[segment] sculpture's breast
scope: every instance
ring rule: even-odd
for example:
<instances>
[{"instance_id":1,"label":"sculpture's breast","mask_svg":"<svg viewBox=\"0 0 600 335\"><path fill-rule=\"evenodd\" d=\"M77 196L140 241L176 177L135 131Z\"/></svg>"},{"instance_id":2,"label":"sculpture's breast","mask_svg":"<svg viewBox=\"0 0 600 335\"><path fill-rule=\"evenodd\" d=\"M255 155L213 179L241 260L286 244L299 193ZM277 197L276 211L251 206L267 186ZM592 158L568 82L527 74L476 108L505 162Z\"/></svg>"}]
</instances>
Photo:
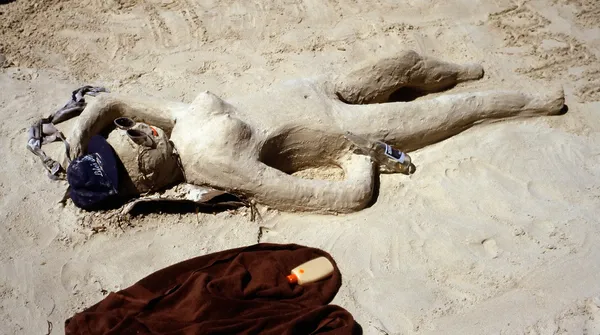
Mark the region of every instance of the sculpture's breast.
<instances>
[{"instance_id":1,"label":"sculpture's breast","mask_svg":"<svg viewBox=\"0 0 600 335\"><path fill-rule=\"evenodd\" d=\"M247 150L251 143L253 131L245 122L226 114L224 115L217 115L210 118L200 120L194 117L185 117L178 119L171 138L182 155L193 155L214 157L229 156L238 156L240 151Z\"/></svg>"}]
</instances>

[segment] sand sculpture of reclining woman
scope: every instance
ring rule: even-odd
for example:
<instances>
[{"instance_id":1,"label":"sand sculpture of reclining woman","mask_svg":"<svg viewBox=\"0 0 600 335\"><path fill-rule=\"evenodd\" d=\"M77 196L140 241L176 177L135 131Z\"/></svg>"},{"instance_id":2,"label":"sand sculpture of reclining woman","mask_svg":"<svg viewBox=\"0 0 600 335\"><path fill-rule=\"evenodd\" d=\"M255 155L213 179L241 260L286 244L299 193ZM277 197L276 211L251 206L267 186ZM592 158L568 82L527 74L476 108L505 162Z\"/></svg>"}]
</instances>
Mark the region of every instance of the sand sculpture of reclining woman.
<instances>
[{"instance_id":1,"label":"sand sculpture of reclining woman","mask_svg":"<svg viewBox=\"0 0 600 335\"><path fill-rule=\"evenodd\" d=\"M360 210L369 204L373 195L376 170L370 157L353 153L349 142L344 136L346 131L388 143L406 151L418 149L456 134L484 120L559 114L564 104L564 95L561 89L536 95L515 91L497 90L446 95L407 102L388 102L396 91L407 88L427 93L441 91L461 82L478 79L483 76L483 68L478 64L459 65L440 61L409 51L363 65L345 75L288 81L279 86L246 96L223 100L209 92L201 92L190 105L145 99L137 100L111 93L101 95L86 108L79 118L72 134L68 137L74 156L80 155L92 136L111 126L114 119L124 116L159 127L169 135L179 154L187 182L196 185L206 185L243 196L274 209L345 213ZM294 171L321 166L338 166L344 170L344 180L336 181L306 179L292 175Z\"/></svg>"}]
</instances>

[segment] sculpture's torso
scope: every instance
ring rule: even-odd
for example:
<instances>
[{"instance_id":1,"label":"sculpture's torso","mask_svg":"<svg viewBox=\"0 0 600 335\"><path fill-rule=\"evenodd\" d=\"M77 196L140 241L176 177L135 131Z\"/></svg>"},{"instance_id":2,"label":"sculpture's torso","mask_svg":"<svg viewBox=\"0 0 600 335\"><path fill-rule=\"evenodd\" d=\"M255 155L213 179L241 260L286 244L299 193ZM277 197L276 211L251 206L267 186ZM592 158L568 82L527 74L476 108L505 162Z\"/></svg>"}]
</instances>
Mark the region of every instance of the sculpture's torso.
<instances>
[{"instance_id":1,"label":"sculpture's torso","mask_svg":"<svg viewBox=\"0 0 600 335\"><path fill-rule=\"evenodd\" d=\"M332 146L331 141L339 141L343 132L337 128L334 116L338 107L333 99L319 85L307 80L298 80L252 95L230 99L226 102L207 92L199 95L188 110L177 116L177 121L171 137L179 152L190 182L203 183L226 180L224 184L216 187L230 188L237 184L247 182L247 178L237 178L246 172L241 169L249 169L252 164L262 161L270 165L275 165L279 155L285 154L283 169L297 169L310 162L322 163L324 156L328 159L334 155L333 150L339 151L339 146ZM333 148L332 155L323 155L322 147Z\"/></svg>"}]
</instances>

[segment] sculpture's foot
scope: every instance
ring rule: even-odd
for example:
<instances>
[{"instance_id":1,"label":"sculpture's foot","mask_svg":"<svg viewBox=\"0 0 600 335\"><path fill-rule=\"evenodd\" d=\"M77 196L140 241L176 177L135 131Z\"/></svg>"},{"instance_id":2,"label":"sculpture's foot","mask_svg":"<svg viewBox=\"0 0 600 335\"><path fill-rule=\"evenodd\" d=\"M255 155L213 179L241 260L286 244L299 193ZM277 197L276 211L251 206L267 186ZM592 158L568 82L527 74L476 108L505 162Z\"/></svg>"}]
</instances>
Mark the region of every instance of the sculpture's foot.
<instances>
[{"instance_id":1,"label":"sculpture's foot","mask_svg":"<svg viewBox=\"0 0 600 335\"><path fill-rule=\"evenodd\" d=\"M462 65L463 69L464 70L457 72L457 81L460 82L481 79L484 75L484 71L483 66L477 63L469 63Z\"/></svg>"},{"instance_id":2,"label":"sculpture's foot","mask_svg":"<svg viewBox=\"0 0 600 335\"><path fill-rule=\"evenodd\" d=\"M565 102L564 91L562 86L556 86L540 94L533 99L531 101L526 108L527 109L533 111L537 111L536 115L537 114L551 115L555 115L562 114L564 111Z\"/></svg>"},{"instance_id":3,"label":"sculpture's foot","mask_svg":"<svg viewBox=\"0 0 600 335\"><path fill-rule=\"evenodd\" d=\"M524 93L517 91L491 91L476 93L477 100L470 100L467 95L463 95L463 101L472 109L470 113L471 118L482 119L498 119L524 116L522 117L534 116L557 115L563 113L564 103L564 92L561 86L555 86L549 89L541 90L535 93ZM455 106L461 105L459 102L455 102Z\"/></svg>"}]
</instances>

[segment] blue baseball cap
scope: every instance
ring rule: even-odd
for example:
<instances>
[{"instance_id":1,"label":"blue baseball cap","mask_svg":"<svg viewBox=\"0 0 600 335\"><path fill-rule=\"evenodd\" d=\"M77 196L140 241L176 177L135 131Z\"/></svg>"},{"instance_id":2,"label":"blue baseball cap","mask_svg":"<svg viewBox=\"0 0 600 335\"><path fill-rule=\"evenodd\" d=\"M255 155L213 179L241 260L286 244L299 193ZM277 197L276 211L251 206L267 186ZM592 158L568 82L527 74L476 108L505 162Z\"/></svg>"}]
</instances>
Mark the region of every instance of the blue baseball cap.
<instances>
[{"instance_id":1,"label":"blue baseball cap","mask_svg":"<svg viewBox=\"0 0 600 335\"><path fill-rule=\"evenodd\" d=\"M87 154L79 157L73 160L67 169L67 180L70 186L70 196L74 204L78 207L89 210L98 209L109 200L114 199L118 192L118 184L119 180L118 175L117 159L113 149L107 141L101 136L95 135L90 140L87 150Z\"/></svg>"}]
</instances>

